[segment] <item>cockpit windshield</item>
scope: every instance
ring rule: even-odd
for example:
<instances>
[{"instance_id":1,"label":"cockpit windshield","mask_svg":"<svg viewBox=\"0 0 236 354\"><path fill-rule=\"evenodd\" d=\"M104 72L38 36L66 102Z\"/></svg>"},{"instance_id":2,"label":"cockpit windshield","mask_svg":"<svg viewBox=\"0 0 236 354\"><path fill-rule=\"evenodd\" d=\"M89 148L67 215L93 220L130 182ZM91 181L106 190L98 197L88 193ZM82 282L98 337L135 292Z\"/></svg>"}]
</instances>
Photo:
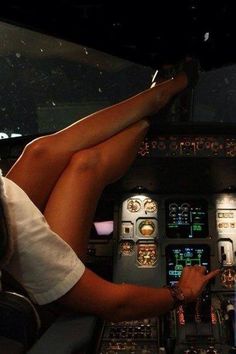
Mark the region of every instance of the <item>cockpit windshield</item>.
<instances>
[{"instance_id":1,"label":"cockpit windshield","mask_svg":"<svg viewBox=\"0 0 236 354\"><path fill-rule=\"evenodd\" d=\"M0 61L1 65L0 76L0 138L5 138L49 133L58 130L79 119L93 112L120 101L150 86L151 80L154 73L153 69L83 46L30 30L2 22L0 22Z\"/></svg>"},{"instance_id":2,"label":"cockpit windshield","mask_svg":"<svg viewBox=\"0 0 236 354\"><path fill-rule=\"evenodd\" d=\"M87 47L21 27L6 23L0 22L0 131L0 139L19 137L17 136L42 135L56 131L85 116L98 110L116 103L133 95L149 87L155 72L153 68L139 64ZM182 115L186 108L181 107L182 103L175 100L172 108L161 113L158 122L167 125L171 123L198 124L220 124L225 123L235 125L236 121L236 93L235 89L236 65L229 66L206 72L201 72L198 84L194 90L194 94L187 105L191 105L187 118ZM181 101L181 97L176 99Z\"/></svg>"}]
</instances>

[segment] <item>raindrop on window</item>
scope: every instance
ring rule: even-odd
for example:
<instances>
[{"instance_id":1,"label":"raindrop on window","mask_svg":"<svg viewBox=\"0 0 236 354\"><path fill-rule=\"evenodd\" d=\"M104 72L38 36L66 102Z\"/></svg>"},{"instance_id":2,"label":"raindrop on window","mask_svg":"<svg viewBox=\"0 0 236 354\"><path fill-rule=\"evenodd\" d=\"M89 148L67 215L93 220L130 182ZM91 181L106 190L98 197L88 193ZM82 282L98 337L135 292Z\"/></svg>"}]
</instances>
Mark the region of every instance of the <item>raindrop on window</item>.
<instances>
[{"instance_id":1,"label":"raindrop on window","mask_svg":"<svg viewBox=\"0 0 236 354\"><path fill-rule=\"evenodd\" d=\"M209 38L209 32L206 32L204 35L204 41L206 42Z\"/></svg>"}]
</instances>

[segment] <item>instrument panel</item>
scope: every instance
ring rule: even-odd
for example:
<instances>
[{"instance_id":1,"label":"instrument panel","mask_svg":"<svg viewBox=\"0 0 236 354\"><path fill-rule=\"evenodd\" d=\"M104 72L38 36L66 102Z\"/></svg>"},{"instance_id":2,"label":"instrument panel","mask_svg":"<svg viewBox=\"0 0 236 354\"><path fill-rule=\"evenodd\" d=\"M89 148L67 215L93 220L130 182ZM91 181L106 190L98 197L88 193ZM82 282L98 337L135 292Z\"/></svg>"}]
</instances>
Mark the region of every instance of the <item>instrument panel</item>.
<instances>
[{"instance_id":1,"label":"instrument panel","mask_svg":"<svg viewBox=\"0 0 236 354\"><path fill-rule=\"evenodd\" d=\"M132 282L143 284L150 282L158 286L177 281L184 265L199 264L205 265L207 269L222 267L222 274L214 286L216 290L231 289L236 284L235 269L236 262L235 258L236 244L236 194L227 194L205 195L194 196L190 195L179 195L173 196L141 193L139 194L131 194L124 197L119 208L117 246L117 256L115 261L114 280ZM132 271L126 272L127 268ZM146 269L144 274L142 269Z\"/></svg>"},{"instance_id":2,"label":"instrument panel","mask_svg":"<svg viewBox=\"0 0 236 354\"><path fill-rule=\"evenodd\" d=\"M139 150L138 155L141 157L145 157L149 156L154 157L197 157L226 157L228 158L236 156L236 140L235 135L230 136L228 135L198 135L195 136L186 134L186 135L181 134L181 135L166 135L155 137L154 138L150 137L146 138L142 143Z\"/></svg>"},{"instance_id":3,"label":"instrument panel","mask_svg":"<svg viewBox=\"0 0 236 354\"><path fill-rule=\"evenodd\" d=\"M170 354L212 354L230 354L232 348L236 346L235 327L236 248L236 194L228 193L205 195L174 195L154 194L142 192L124 195L119 206L117 216L117 233L115 237L116 248L113 267L113 280L119 283L124 282L157 287L174 284L178 281L185 266L202 265L206 267L206 271L221 267L221 274L209 284L196 302L182 306L166 315L163 319L149 320L149 323L155 323L155 336L151 336L150 324L146 327L147 319L139 322L138 328L134 326L132 321L115 324L106 323L99 353L105 354L113 352L139 353L151 353L158 352Z\"/></svg>"},{"instance_id":4,"label":"instrument panel","mask_svg":"<svg viewBox=\"0 0 236 354\"><path fill-rule=\"evenodd\" d=\"M157 243L158 233L158 204L155 199L144 195L134 195L124 200L122 206L122 220L119 226L119 233L120 235L118 243L118 253L122 259L126 257L131 259L135 259L135 264L137 268L155 268L158 260L158 247Z\"/></svg>"}]
</instances>

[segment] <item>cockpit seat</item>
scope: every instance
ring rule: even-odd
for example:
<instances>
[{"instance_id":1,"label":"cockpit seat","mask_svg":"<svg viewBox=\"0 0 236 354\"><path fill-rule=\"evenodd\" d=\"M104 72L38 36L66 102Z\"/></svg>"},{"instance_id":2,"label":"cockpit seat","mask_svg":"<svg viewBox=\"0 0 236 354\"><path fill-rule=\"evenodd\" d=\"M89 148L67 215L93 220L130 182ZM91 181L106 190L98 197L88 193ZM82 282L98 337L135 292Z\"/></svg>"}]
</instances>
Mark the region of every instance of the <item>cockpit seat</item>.
<instances>
[{"instance_id":1,"label":"cockpit seat","mask_svg":"<svg viewBox=\"0 0 236 354\"><path fill-rule=\"evenodd\" d=\"M29 299L23 295L12 292L2 291L0 294L0 344L1 352L5 354L18 354L24 353L31 347L38 337L40 325L39 317L34 307L31 303Z\"/></svg>"}]
</instances>

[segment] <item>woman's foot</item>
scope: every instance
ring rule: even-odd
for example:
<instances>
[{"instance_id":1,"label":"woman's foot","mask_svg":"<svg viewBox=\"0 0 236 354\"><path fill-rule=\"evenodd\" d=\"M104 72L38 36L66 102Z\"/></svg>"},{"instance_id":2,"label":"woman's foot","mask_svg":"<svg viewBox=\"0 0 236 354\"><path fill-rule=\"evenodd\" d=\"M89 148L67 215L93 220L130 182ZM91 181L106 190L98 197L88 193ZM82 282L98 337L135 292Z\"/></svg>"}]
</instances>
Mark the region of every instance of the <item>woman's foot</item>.
<instances>
[{"instance_id":1,"label":"woman's foot","mask_svg":"<svg viewBox=\"0 0 236 354\"><path fill-rule=\"evenodd\" d=\"M185 58L184 61L179 62L173 65L172 64L164 65L158 71L158 75L157 73L156 80L157 82L169 79L172 77L175 77L178 73L183 72L186 74L188 81L188 87L193 89L196 85L198 81L200 72L200 64L197 58Z\"/></svg>"}]
</instances>

